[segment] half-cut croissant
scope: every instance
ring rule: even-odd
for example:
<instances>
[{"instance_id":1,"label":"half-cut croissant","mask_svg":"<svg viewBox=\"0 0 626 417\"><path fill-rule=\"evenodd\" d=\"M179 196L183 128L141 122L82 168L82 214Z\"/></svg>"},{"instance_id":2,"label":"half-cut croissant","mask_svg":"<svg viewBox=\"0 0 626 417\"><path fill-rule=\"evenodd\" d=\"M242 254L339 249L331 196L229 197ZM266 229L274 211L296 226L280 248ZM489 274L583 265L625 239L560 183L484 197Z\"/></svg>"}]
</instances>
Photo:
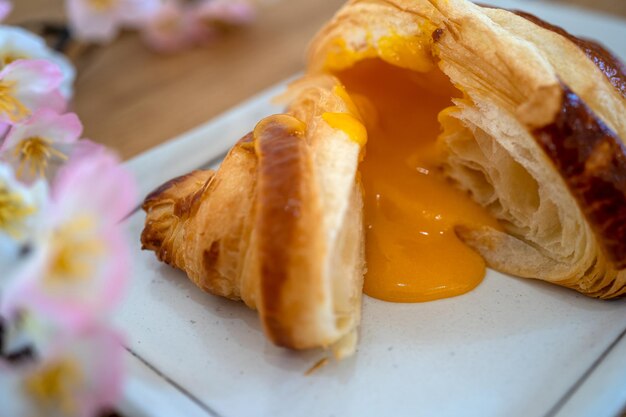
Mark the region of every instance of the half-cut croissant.
<instances>
[{"instance_id":1,"label":"half-cut croissant","mask_svg":"<svg viewBox=\"0 0 626 417\"><path fill-rule=\"evenodd\" d=\"M351 89L357 76L384 90L386 80L400 67L408 83L451 100L447 108L437 109L443 132L437 140L438 160L446 175L498 220L502 228L457 226L456 233L483 256L490 267L515 275L545 280L594 297L611 298L626 294L626 147L626 76L623 64L597 44L579 39L530 15L476 5L466 0L351 0L317 36L311 45L307 76L292 85L284 98L288 103L286 114L265 119L233 148L217 173L198 171L169 182L147 198L144 207L148 214L141 242L162 260L184 270L199 287L213 293L242 301L257 309L270 339L282 346L301 348L339 344L341 353L351 352L359 319L362 278L365 271L361 192L357 170L367 134L366 127L378 122L376 97Z\"/></svg>"},{"instance_id":2,"label":"half-cut croissant","mask_svg":"<svg viewBox=\"0 0 626 417\"><path fill-rule=\"evenodd\" d=\"M336 78L321 75L302 83L286 114L273 116L261 121L251 133L238 142L225 159L218 172L196 171L167 183L147 197L143 207L148 213L142 239L144 247L155 251L159 259L185 271L194 283L208 292L233 299L242 299L249 307L258 309L268 337L277 344L299 349L333 345L338 357L352 352L356 339L355 331L360 319L360 305L364 266L361 191L355 179L361 145L347 138L344 133L328 126L321 116L325 111L350 115L353 107L348 97L335 94L341 89Z\"/></svg>"}]
</instances>

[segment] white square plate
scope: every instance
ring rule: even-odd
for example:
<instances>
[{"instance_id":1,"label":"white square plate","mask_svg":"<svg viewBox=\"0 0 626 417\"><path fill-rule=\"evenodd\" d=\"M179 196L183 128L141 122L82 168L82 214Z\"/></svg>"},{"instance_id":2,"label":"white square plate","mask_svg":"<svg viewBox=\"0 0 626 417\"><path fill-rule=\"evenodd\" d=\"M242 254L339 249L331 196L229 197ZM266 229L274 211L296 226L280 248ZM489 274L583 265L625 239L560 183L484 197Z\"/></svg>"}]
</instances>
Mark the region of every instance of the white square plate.
<instances>
[{"instance_id":1,"label":"white square plate","mask_svg":"<svg viewBox=\"0 0 626 417\"><path fill-rule=\"evenodd\" d=\"M208 295L195 288L184 274L158 262L153 253L140 251L139 237L144 221L144 212L136 212L126 222L133 244L133 277L128 297L115 319L126 332L131 372L122 409L129 416L315 416L523 416L615 416L626 403L626 300L610 302L589 299L574 292L537 282L513 278L491 271L477 289L464 296L420 304L391 304L365 297L358 352L352 358L328 365L307 377L304 372L328 353L317 351L295 353L275 347L264 338L256 313L237 303ZM202 166L216 165L230 146L262 117L281 110L269 104L269 99L284 88L283 82L211 122L127 162L138 178L142 195L171 178ZM529 11L574 33L599 40L626 59L626 23L606 16L534 2L494 1L488 3Z\"/></svg>"}]
</instances>

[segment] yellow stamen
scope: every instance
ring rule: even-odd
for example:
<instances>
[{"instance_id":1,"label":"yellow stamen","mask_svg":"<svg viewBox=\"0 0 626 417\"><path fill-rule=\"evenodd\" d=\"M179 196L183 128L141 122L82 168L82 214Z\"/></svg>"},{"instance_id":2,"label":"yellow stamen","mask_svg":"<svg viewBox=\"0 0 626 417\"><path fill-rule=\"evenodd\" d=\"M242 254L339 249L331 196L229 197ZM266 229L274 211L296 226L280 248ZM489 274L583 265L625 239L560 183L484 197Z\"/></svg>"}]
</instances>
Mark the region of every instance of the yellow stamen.
<instances>
[{"instance_id":1,"label":"yellow stamen","mask_svg":"<svg viewBox=\"0 0 626 417\"><path fill-rule=\"evenodd\" d=\"M22 228L24 220L35 212L35 208L26 204L19 194L11 192L6 185L0 182L0 231L3 231L13 237L18 238Z\"/></svg>"},{"instance_id":2,"label":"yellow stamen","mask_svg":"<svg viewBox=\"0 0 626 417\"><path fill-rule=\"evenodd\" d=\"M28 57L22 55L14 54L9 52L5 54L0 56L0 60L2 64L2 66L6 66L20 59L28 59Z\"/></svg>"},{"instance_id":3,"label":"yellow stamen","mask_svg":"<svg viewBox=\"0 0 626 417\"><path fill-rule=\"evenodd\" d=\"M11 120L11 121L16 122L30 115L30 111L13 95L14 83L4 81L0 81L0 112L6 113Z\"/></svg>"},{"instance_id":4,"label":"yellow stamen","mask_svg":"<svg viewBox=\"0 0 626 417\"><path fill-rule=\"evenodd\" d=\"M79 388L84 381L84 375L78 364L70 359L64 359L47 365L41 370L36 372L25 379L23 387L27 394L32 397L40 408L50 411L59 410L65 415L75 415L77 411L75 400L72 395L72 392Z\"/></svg>"},{"instance_id":5,"label":"yellow stamen","mask_svg":"<svg viewBox=\"0 0 626 417\"><path fill-rule=\"evenodd\" d=\"M45 280L49 285L62 284L69 281L75 283L86 280L93 276L97 266L93 259L104 251L103 243L93 233L96 226L94 219L87 216L83 216L67 222L54 233L51 243L54 251L50 268Z\"/></svg>"},{"instance_id":6,"label":"yellow stamen","mask_svg":"<svg viewBox=\"0 0 626 417\"><path fill-rule=\"evenodd\" d=\"M29 173L31 176L36 174L43 178L49 162L53 157L63 160L67 160L67 156L52 146L52 141L48 139L39 137L30 137L19 142L14 151L14 155L19 161L17 176L22 177L25 165L29 165Z\"/></svg>"},{"instance_id":7,"label":"yellow stamen","mask_svg":"<svg viewBox=\"0 0 626 417\"><path fill-rule=\"evenodd\" d=\"M96 10L101 12L106 11L111 9L117 1L118 0L88 0L88 2Z\"/></svg>"}]
</instances>

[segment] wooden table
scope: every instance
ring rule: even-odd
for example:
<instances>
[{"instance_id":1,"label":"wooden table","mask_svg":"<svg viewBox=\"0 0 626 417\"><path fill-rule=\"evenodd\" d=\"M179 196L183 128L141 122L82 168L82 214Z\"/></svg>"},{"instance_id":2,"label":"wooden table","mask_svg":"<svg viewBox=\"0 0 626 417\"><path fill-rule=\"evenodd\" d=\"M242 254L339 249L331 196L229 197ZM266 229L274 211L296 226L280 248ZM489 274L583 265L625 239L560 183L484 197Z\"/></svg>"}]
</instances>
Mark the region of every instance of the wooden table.
<instances>
[{"instance_id":1,"label":"wooden table","mask_svg":"<svg viewBox=\"0 0 626 417\"><path fill-rule=\"evenodd\" d=\"M262 10L258 19L252 26L223 38L212 45L174 55L158 55L147 49L136 34L127 32L112 44L94 51L78 63L79 75L76 86L74 107L85 125L85 136L116 149L123 158L128 158L194 127L208 120L253 94L303 69L304 53L308 42L321 25L343 4L345 0L281 0L272 2ZM46 19L63 19L63 0L19 0L9 23ZM626 17L626 0L560 0L562 2ZM541 0L557 3L559 0Z\"/></svg>"}]
</instances>

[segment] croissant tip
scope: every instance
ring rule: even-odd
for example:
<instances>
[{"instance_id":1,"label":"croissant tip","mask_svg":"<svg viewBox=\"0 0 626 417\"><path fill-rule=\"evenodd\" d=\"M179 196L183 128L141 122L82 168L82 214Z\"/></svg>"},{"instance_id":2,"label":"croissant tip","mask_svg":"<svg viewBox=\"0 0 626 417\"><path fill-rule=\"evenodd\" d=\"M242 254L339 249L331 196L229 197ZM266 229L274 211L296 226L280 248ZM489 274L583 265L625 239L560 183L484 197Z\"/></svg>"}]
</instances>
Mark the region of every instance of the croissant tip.
<instances>
[{"instance_id":1,"label":"croissant tip","mask_svg":"<svg viewBox=\"0 0 626 417\"><path fill-rule=\"evenodd\" d=\"M174 178L164 183L152 191L146 196L142 205L142 209L147 212L155 201L161 200L162 196L169 190L188 179L189 177L193 176L202 171L195 170L188 173Z\"/></svg>"}]
</instances>

